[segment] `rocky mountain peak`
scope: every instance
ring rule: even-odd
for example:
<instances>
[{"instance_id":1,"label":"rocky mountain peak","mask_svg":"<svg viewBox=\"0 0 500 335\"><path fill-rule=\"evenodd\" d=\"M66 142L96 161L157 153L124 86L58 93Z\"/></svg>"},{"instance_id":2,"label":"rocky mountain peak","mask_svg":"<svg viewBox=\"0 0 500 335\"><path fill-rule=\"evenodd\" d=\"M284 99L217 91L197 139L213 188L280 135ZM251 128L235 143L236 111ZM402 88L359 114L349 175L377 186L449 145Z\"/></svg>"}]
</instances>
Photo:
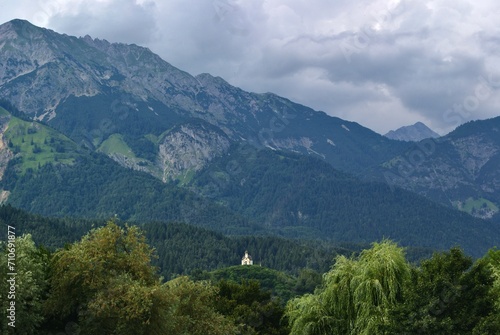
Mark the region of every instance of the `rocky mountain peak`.
<instances>
[{"instance_id":1,"label":"rocky mountain peak","mask_svg":"<svg viewBox=\"0 0 500 335\"><path fill-rule=\"evenodd\" d=\"M92 38L90 35L86 35L82 38L81 38L84 42L91 46L95 47L99 49L105 49L110 47L111 43L104 39Z\"/></svg>"},{"instance_id":2,"label":"rocky mountain peak","mask_svg":"<svg viewBox=\"0 0 500 335\"><path fill-rule=\"evenodd\" d=\"M13 20L5 23L1 25L0 26L0 33L2 38L5 38L5 33L9 32L12 34L16 34L11 37L20 37L25 33L31 30L33 26L29 21L20 19L15 19Z\"/></svg>"},{"instance_id":3,"label":"rocky mountain peak","mask_svg":"<svg viewBox=\"0 0 500 335\"><path fill-rule=\"evenodd\" d=\"M413 125L400 127L396 130L390 130L387 134L383 135L391 139L403 141L416 142L429 138L437 138L441 136L432 130L422 122L418 122Z\"/></svg>"}]
</instances>

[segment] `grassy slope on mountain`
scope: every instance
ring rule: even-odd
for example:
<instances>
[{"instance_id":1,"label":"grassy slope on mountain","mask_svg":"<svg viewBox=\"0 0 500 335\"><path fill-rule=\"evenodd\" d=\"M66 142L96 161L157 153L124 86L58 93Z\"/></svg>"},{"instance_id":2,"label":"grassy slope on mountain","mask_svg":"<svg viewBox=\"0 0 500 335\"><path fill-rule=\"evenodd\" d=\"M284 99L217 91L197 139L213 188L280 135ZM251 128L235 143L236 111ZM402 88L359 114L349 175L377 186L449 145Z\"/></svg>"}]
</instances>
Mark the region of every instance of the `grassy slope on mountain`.
<instances>
[{"instance_id":1,"label":"grassy slope on mountain","mask_svg":"<svg viewBox=\"0 0 500 335\"><path fill-rule=\"evenodd\" d=\"M2 114L9 117L8 125L3 137L12 152L22 157L17 166L21 175L25 173L27 169L38 169L40 166L57 161L64 164L72 164L75 156L74 153L76 145L65 136L51 128L36 122L29 122L10 115L4 109Z\"/></svg>"},{"instance_id":2,"label":"grassy slope on mountain","mask_svg":"<svg viewBox=\"0 0 500 335\"><path fill-rule=\"evenodd\" d=\"M103 153L107 155L117 153L132 159L137 158L133 152L128 145L124 142L122 134L111 134L100 146L98 151Z\"/></svg>"}]
</instances>

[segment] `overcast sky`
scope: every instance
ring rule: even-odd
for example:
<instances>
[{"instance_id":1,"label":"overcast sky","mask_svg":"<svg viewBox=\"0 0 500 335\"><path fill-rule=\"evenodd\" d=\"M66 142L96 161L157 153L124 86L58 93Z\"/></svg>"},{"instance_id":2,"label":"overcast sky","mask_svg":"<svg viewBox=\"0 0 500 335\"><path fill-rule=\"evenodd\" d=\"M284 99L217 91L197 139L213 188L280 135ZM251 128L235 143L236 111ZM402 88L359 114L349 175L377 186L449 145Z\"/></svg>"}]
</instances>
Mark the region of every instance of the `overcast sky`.
<instances>
[{"instance_id":1,"label":"overcast sky","mask_svg":"<svg viewBox=\"0 0 500 335\"><path fill-rule=\"evenodd\" d=\"M194 75L205 72L222 77L230 83L252 92L272 92L329 114L360 123L380 133L420 121L442 134L471 119L482 119L500 115L500 3L496 0L467 1L455 0L376 1L352 0L64 0L0 0L0 19L2 23L15 18L24 18L37 25L70 35L83 36L87 34L113 42L135 43L149 48L171 64Z\"/></svg>"}]
</instances>

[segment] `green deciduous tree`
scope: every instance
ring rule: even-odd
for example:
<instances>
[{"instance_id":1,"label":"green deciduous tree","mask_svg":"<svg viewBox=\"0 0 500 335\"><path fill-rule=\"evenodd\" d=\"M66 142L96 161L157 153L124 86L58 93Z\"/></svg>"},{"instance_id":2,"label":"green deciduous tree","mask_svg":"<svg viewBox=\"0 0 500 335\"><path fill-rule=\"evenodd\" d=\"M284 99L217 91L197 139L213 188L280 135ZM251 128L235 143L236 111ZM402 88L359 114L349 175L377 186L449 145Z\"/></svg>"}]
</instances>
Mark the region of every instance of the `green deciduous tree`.
<instances>
[{"instance_id":1,"label":"green deciduous tree","mask_svg":"<svg viewBox=\"0 0 500 335\"><path fill-rule=\"evenodd\" d=\"M181 278L162 284L151 262L153 251L147 244L141 231L135 226L123 228L111 221L104 227L93 230L81 240L56 253L53 258L51 266L51 293L47 302L47 312L53 319L62 318L64 323L70 321L77 322L82 332L88 334L130 334L175 335L200 334L215 335L230 334L233 327L231 323L214 310L213 302L216 291L212 286L202 283L195 283L185 278Z\"/></svg>"},{"instance_id":2,"label":"green deciduous tree","mask_svg":"<svg viewBox=\"0 0 500 335\"><path fill-rule=\"evenodd\" d=\"M215 305L218 289L207 282L195 282L185 277L179 277L168 282L161 286L159 294L156 295L160 301L156 314L158 321L153 323L157 325L153 328L154 334L163 335L219 335L236 334L236 328L233 323L215 310Z\"/></svg>"},{"instance_id":3,"label":"green deciduous tree","mask_svg":"<svg viewBox=\"0 0 500 335\"><path fill-rule=\"evenodd\" d=\"M291 301L287 306L287 315L289 319L292 335L333 334L371 334L382 334L384 328L387 324L390 309L402 299L403 286L409 276L410 268L405 258L403 249L388 240L380 243L374 243L371 249L364 250L357 259L341 256L337 258L332 270L325 274L323 287L314 294L309 294Z\"/></svg>"},{"instance_id":4,"label":"green deciduous tree","mask_svg":"<svg viewBox=\"0 0 500 335\"><path fill-rule=\"evenodd\" d=\"M494 280L493 289L494 296L496 297L496 306L500 311L500 250L495 248L489 250L487 256L486 254L485 260L489 265L492 271L493 276Z\"/></svg>"},{"instance_id":5,"label":"green deciduous tree","mask_svg":"<svg viewBox=\"0 0 500 335\"><path fill-rule=\"evenodd\" d=\"M6 274L13 271L8 271L8 260L7 256L8 252L7 243L0 244L0 307L2 311L1 315L0 328L2 334L6 334L13 333L30 335L36 333L36 330L43 320L42 305L45 292L47 286L46 273L49 257L47 252L36 247L30 234L15 238L15 258L13 259L15 276L9 276ZM5 314L12 301L15 301L15 329L7 325L9 320ZM15 291L11 292L8 280L14 278L15 280ZM9 297L9 293L14 293L15 297Z\"/></svg>"},{"instance_id":6,"label":"green deciduous tree","mask_svg":"<svg viewBox=\"0 0 500 335\"><path fill-rule=\"evenodd\" d=\"M485 262L491 271L493 279L492 288L490 292L490 297L494 305L494 309L487 317L483 318L480 322L474 329L474 335L492 334L496 334L500 333L500 250L493 248L495 249L490 249L484 259L479 262ZM482 283L477 283L480 285L485 285Z\"/></svg>"},{"instance_id":7,"label":"green deciduous tree","mask_svg":"<svg viewBox=\"0 0 500 335\"><path fill-rule=\"evenodd\" d=\"M475 263L458 248L453 248L449 252L435 253L432 258L422 262L421 267L412 271L411 280L404 293L404 303L397 306L391 314L390 334L448 334L452 335L487 334L500 334L499 316L496 312L494 304L492 272L486 261L480 260Z\"/></svg>"},{"instance_id":8,"label":"green deciduous tree","mask_svg":"<svg viewBox=\"0 0 500 335\"><path fill-rule=\"evenodd\" d=\"M254 335L258 334L267 335L284 335L289 334L286 324L282 323L282 319L284 314L284 309L279 300L272 298L270 291L264 291L257 280L243 280L240 284L233 281L221 280L217 285L219 289L219 293L216 305L219 312L230 317L237 326L239 331L235 334L248 335Z\"/></svg>"},{"instance_id":9,"label":"green deciduous tree","mask_svg":"<svg viewBox=\"0 0 500 335\"><path fill-rule=\"evenodd\" d=\"M91 331L97 334L140 334L144 326L148 324L152 302L152 287L159 284L156 270L150 263L153 251L146 243L142 234L137 227L128 227L124 229L111 222L105 227L94 230L84 237L81 241L71 245L67 248L56 252L52 260L51 293L47 303L47 310L50 315L56 315L63 318L77 320L84 331Z\"/></svg>"},{"instance_id":10,"label":"green deciduous tree","mask_svg":"<svg viewBox=\"0 0 500 335\"><path fill-rule=\"evenodd\" d=\"M301 269L298 276L296 285L294 289L298 294L302 294L314 292L315 288L319 286L322 282L322 277L321 273L311 269L305 268L306 269Z\"/></svg>"}]
</instances>

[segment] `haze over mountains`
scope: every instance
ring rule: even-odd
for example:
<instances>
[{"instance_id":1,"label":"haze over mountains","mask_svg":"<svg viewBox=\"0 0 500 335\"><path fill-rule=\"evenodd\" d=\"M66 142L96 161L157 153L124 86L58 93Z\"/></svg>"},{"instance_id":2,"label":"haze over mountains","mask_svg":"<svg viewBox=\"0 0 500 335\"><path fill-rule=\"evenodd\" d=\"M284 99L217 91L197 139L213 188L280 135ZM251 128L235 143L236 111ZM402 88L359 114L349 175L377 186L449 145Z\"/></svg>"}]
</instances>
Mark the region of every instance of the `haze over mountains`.
<instances>
[{"instance_id":1,"label":"haze over mountains","mask_svg":"<svg viewBox=\"0 0 500 335\"><path fill-rule=\"evenodd\" d=\"M406 243L444 249L458 243L477 255L500 241L500 229L497 223L475 219L452 208L456 207L482 218L497 219L500 202L500 164L499 118L465 124L445 137L413 143L393 140L355 123L332 117L271 93L261 94L246 92L208 74L193 76L172 66L147 49L134 45L117 44L89 37L77 38L36 27L24 20L14 20L0 26L0 97L4 99L2 114L3 145L1 154L3 200L30 211L47 215L71 215L87 217L108 217L115 214L130 220L180 220L229 233L271 233L291 237L322 238L363 242L389 237ZM429 200L394 186L427 196Z\"/></svg>"}]
</instances>

